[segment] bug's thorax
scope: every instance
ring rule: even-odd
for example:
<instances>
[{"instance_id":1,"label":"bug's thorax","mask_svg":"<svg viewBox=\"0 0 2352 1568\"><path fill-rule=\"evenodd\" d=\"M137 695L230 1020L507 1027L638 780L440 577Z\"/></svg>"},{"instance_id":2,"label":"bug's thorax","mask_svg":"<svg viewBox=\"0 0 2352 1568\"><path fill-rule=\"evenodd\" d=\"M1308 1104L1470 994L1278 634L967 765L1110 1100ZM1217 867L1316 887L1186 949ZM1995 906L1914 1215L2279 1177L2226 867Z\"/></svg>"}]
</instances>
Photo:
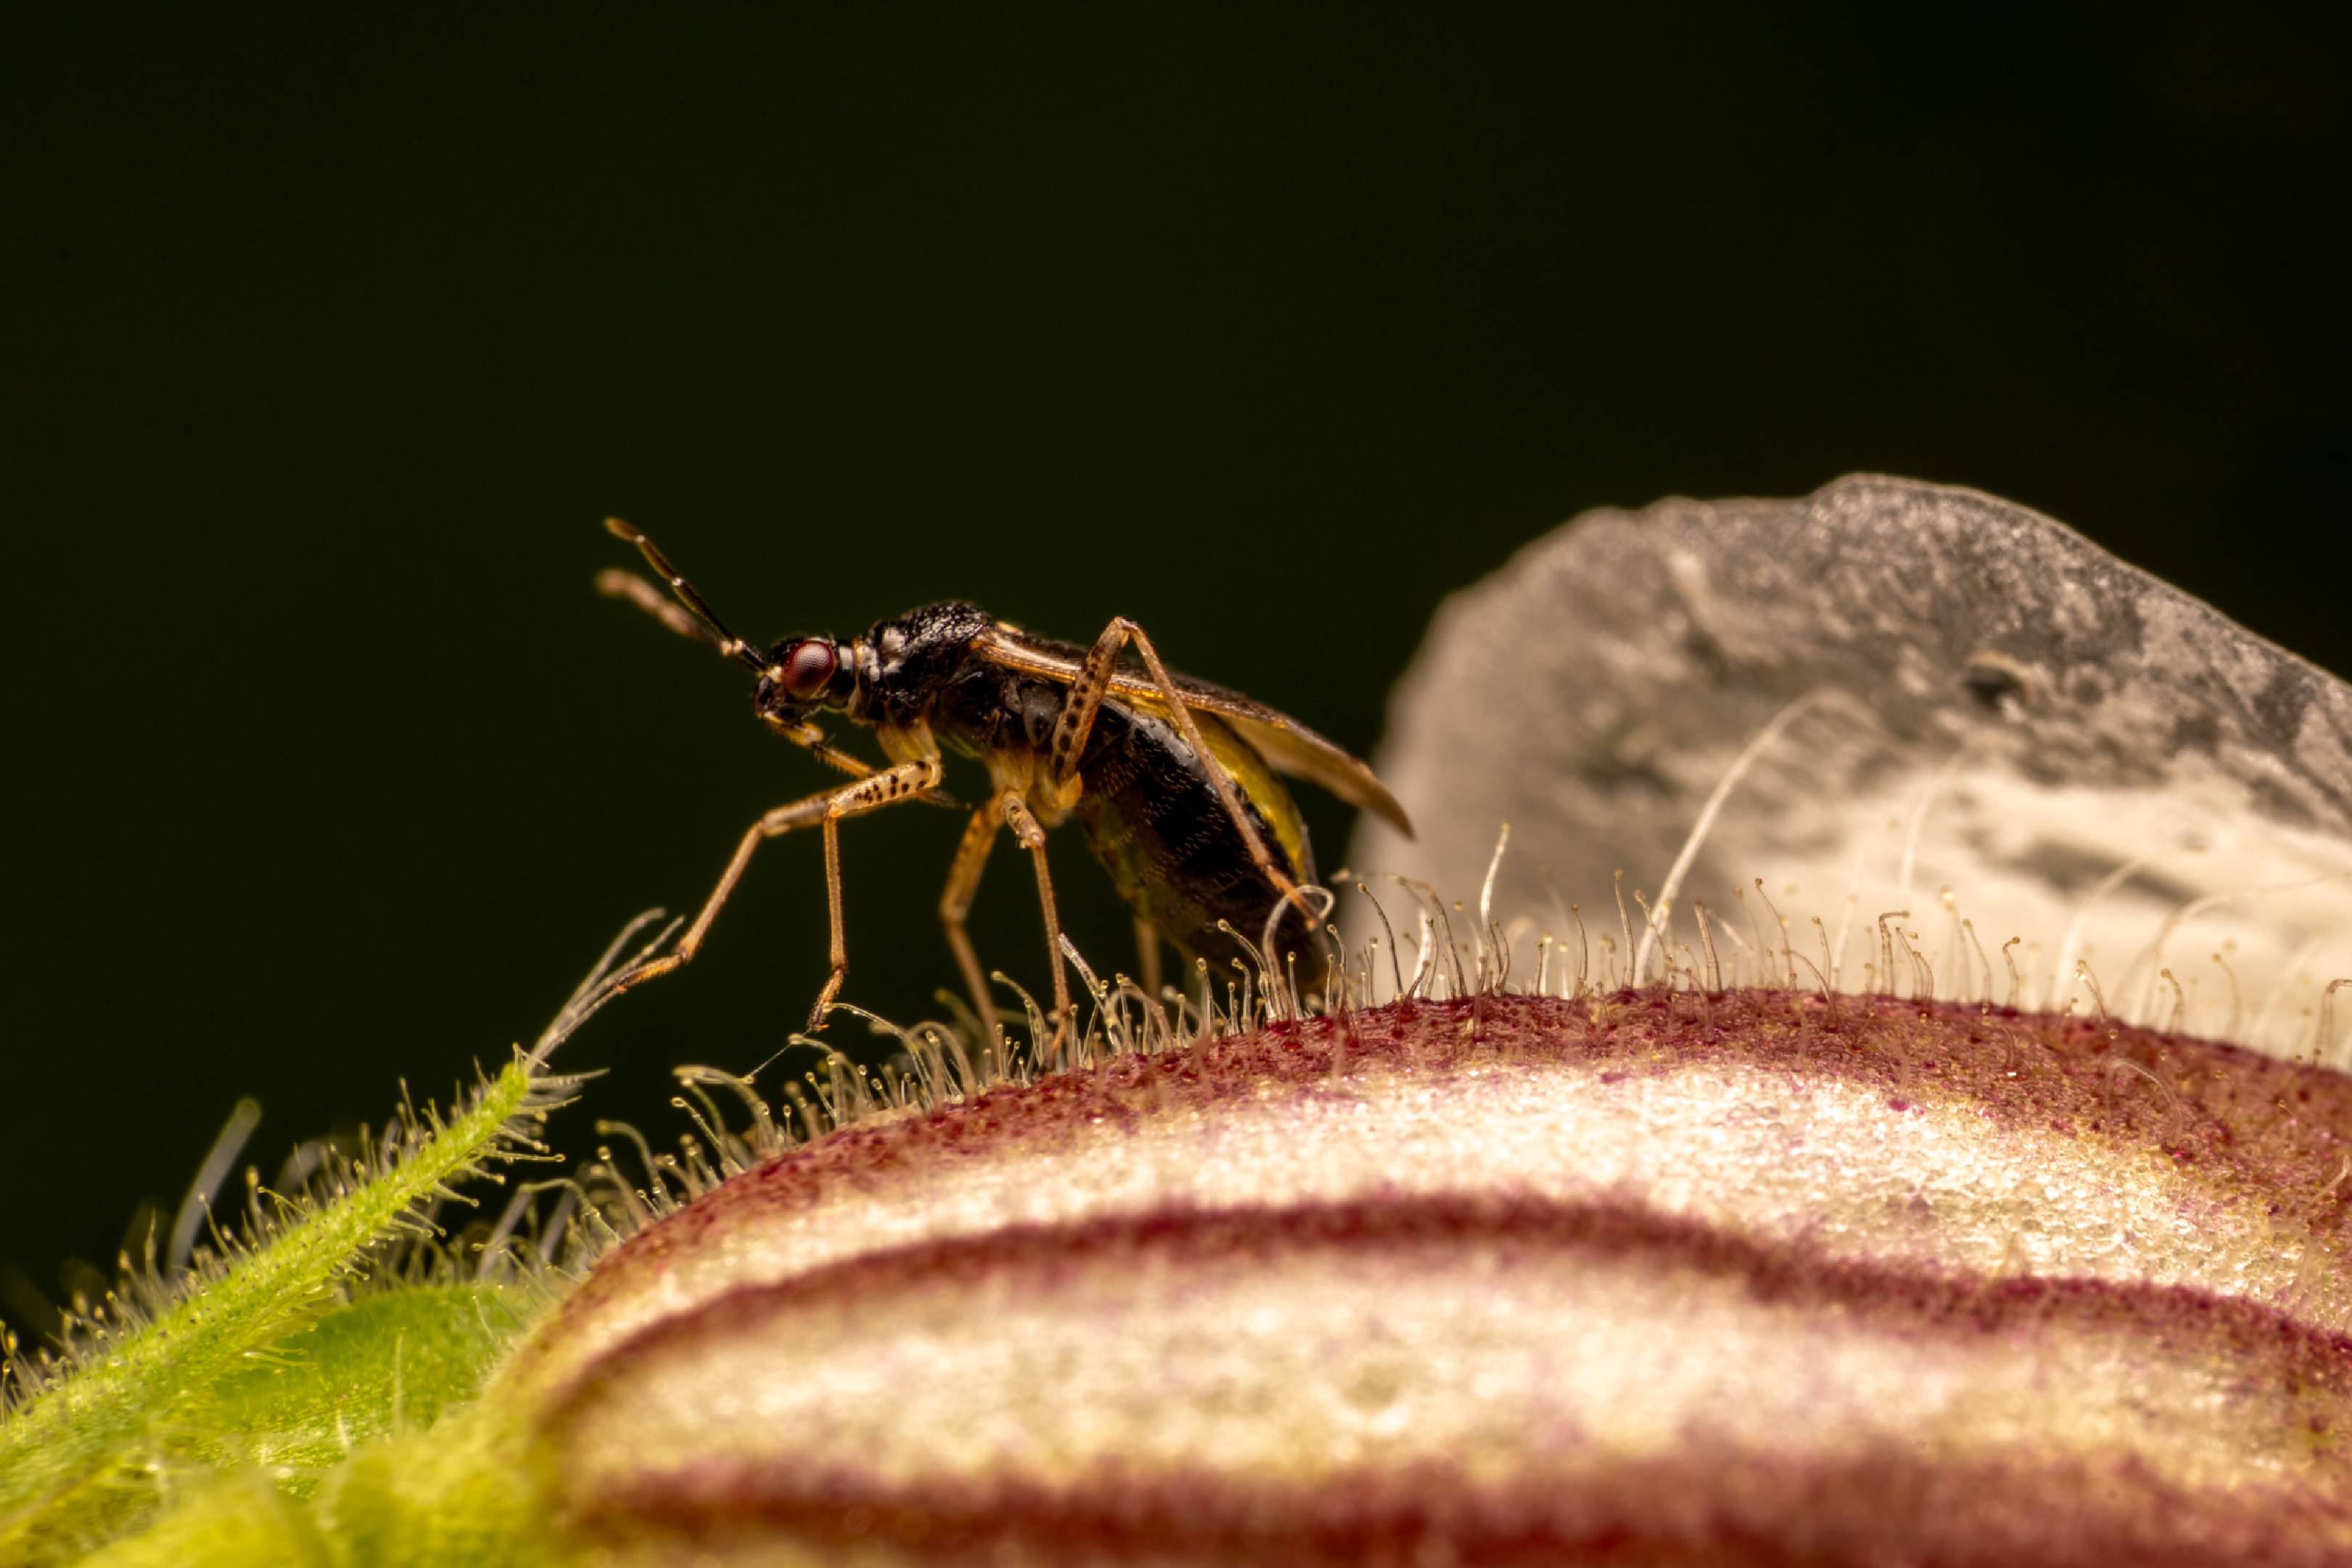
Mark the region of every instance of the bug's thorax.
<instances>
[{"instance_id":1,"label":"bug's thorax","mask_svg":"<svg viewBox=\"0 0 2352 1568\"><path fill-rule=\"evenodd\" d=\"M944 601L921 606L877 623L848 644L848 661L856 675L847 716L855 722L872 725L911 722L926 715L939 693L969 666L973 641L992 624L978 607L960 601Z\"/></svg>"}]
</instances>

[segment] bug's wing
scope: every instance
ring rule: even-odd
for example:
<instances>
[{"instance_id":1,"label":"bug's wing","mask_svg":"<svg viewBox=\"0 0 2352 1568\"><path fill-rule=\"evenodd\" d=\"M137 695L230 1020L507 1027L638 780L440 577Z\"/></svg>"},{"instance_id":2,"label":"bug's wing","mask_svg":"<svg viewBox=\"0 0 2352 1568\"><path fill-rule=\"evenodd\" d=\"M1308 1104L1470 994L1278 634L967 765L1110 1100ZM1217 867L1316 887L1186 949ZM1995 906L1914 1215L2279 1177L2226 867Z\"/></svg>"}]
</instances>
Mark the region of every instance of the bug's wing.
<instances>
[{"instance_id":1,"label":"bug's wing","mask_svg":"<svg viewBox=\"0 0 2352 1568\"><path fill-rule=\"evenodd\" d=\"M1404 809L1365 763L1290 717L1237 692L1171 670L1171 680L1187 708L1214 713L1227 722L1278 772L1309 780L1349 804L1375 812L1411 838L1413 830ZM1000 628L986 634L973 646L989 662L1066 683L1075 682L1088 650L1081 646ZM1109 693L1145 710L1165 711L1166 703L1158 684L1143 670L1124 667L1112 674Z\"/></svg>"},{"instance_id":2,"label":"bug's wing","mask_svg":"<svg viewBox=\"0 0 2352 1568\"><path fill-rule=\"evenodd\" d=\"M1365 763L1311 730L1274 710L1243 699L1237 708L1205 700L1192 701L1188 692L1188 705L1206 708L1224 718L1277 772L1306 778L1352 805L1375 812L1409 838L1414 834L1405 810ZM1156 689L1145 683L1139 689L1156 699ZM1115 689L1128 689L1115 681Z\"/></svg>"}]
</instances>

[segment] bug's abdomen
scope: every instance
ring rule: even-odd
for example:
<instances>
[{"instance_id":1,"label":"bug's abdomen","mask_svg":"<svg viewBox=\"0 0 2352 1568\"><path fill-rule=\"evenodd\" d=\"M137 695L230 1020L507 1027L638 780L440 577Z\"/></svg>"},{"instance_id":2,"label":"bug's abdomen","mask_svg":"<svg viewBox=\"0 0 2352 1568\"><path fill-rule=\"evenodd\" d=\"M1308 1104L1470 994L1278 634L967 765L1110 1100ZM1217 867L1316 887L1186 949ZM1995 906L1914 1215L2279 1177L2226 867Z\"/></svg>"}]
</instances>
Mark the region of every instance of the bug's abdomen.
<instances>
[{"instance_id":1,"label":"bug's abdomen","mask_svg":"<svg viewBox=\"0 0 2352 1568\"><path fill-rule=\"evenodd\" d=\"M1314 882L1315 873L1305 826L1286 787L1257 753L1212 714L1194 713L1215 760L1211 765L1197 758L1171 721L1121 702L1106 702L1098 714L1079 767L1083 787L1075 813L1090 847L1128 903L1190 957L1206 957L1222 981L1232 977L1225 960L1247 956L1216 928L1221 918L1256 945L1280 895L1275 884L1259 870L1204 769L1218 764L1232 780L1261 842L1278 866L1300 885ZM1283 946L1300 947L1303 934L1294 915L1283 923Z\"/></svg>"}]
</instances>

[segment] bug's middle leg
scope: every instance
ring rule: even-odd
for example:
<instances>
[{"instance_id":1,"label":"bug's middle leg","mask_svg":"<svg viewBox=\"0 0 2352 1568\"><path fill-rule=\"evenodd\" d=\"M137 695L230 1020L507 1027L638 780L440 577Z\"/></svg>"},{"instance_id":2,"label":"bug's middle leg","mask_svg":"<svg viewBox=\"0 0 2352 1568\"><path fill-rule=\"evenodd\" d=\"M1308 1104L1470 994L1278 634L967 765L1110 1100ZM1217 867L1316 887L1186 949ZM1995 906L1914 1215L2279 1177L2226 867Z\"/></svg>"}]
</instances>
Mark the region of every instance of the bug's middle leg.
<instances>
[{"instance_id":1,"label":"bug's middle leg","mask_svg":"<svg viewBox=\"0 0 2352 1568\"><path fill-rule=\"evenodd\" d=\"M1037 883L1055 1000L1054 1022L1055 1047L1059 1047L1076 1021L1069 996L1056 903L1047 861L1045 835L1020 790L1008 788L1000 795L999 803L1004 821L1018 842L1032 854Z\"/></svg>"},{"instance_id":2,"label":"bug's middle leg","mask_svg":"<svg viewBox=\"0 0 2352 1568\"><path fill-rule=\"evenodd\" d=\"M989 1045L997 1040L999 1021L992 997L966 928L966 921L996 836L1004 820L1001 802L994 800L974 811L953 858L938 909L945 932Z\"/></svg>"},{"instance_id":3,"label":"bug's middle leg","mask_svg":"<svg viewBox=\"0 0 2352 1568\"><path fill-rule=\"evenodd\" d=\"M761 842L797 828L818 824L824 831L828 895L830 974L812 1015L810 1027L814 1030L845 977L846 963L841 912L837 826L839 820L917 796L938 785L941 771L939 758L929 757L897 764L845 785L772 809L748 829L697 918L671 950L644 960L612 980L613 995L690 963Z\"/></svg>"},{"instance_id":4,"label":"bug's middle leg","mask_svg":"<svg viewBox=\"0 0 2352 1568\"><path fill-rule=\"evenodd\" d=\"M1072 1017L1056 907L1046 859L1045 833L1019 791L1008 788L972 815L953 860L939 910L947 935L989 1041L996 1040L999 1019L990 991L965 923L999 826L1009 826L1034 861L1055 997L1054 1021L1057 1042Z\"/></svg>"}]
</instances>

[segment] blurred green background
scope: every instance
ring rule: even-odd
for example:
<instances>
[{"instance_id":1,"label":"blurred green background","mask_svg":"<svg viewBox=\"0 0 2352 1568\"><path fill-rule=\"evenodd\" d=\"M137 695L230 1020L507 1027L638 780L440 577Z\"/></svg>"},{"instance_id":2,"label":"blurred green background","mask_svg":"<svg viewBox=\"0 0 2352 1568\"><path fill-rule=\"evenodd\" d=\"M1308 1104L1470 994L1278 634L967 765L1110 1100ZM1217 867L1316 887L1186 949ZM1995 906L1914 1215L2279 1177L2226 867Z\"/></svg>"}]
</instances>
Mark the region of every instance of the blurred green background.
<instances>
[{"instance_id":1,"label":"blurred green background","mask_svg":"<svg viewBox=\"0 0 2352 1568\"><path fill-rule=\"evenodd\" d=\"M1183 668L1245 689L1362 750L1436 600L1570 512L1665 494L1795 493L1857 468L1975 484L2049 511L2325 664L2352 668L2338 548L2347 531L2347 289L2326 226L2348 151L2342 11L2051 8L2003 24L1935 15L1790 22L1715 9L748 7L456 6L244 11L13 6L0 21L6 224L0 417L8 509L8 953L0 1167L0 1317L35 1327L68 1258L107 1260L142 1198L171 1206L238 1094L267 1106L251 1156L271 1170L295 1140L430 1093L533 1034L610 933L646 905L693 908L750 818L827 777L755 726L741 677L588 588L626 552L597 528L608 511L645 525L747 635L836 630L950 594L1073 638L1128 614ZM698 963L596 1019L564 1065L611 1069L556 1134L583 1155L604 1114L671 1140L670 1066L757 1064L797 1026L824 973L822 878L814 837L766 851ZM845 834L852 1001L910 1019L953 973L930 912L959 821L905 810ZM1029 879L1001 848L975 922L986 959L1042 979ZM1074 841L1057 861L1072 931L1107 965L1129 963L1125 920ZM1307 802L1326 867L1344 854L1346 814Z\"/></svg>"}]
</instances>

